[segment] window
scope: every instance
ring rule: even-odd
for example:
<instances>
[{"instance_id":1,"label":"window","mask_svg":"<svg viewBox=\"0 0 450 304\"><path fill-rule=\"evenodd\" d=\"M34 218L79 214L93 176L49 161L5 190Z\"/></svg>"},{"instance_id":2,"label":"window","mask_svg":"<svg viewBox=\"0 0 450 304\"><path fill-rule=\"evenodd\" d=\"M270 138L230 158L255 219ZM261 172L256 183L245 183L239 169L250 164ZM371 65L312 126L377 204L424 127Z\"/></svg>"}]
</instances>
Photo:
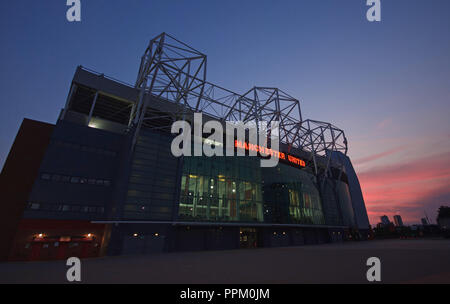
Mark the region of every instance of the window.
<instances>
[{"instance_id":1,"label":"window","mask_svg":"<svg viewBox=\"0 0 450 304\"><path fill-rule=\"evenodd\" d=\"M88 213L104 213L105 209L104 207L94 206L86 206L83 204L65 204L45 203L29 202L26 209L31 210L47 211L54 212L65 212ZM144 210L147 211L148 207Z\"/></svg>"},{"instance_id":2,"label":"window","mask_svg":"<svg viewBox=\"0 0 450 304\"><path fill-rule=\"evenodd\" d=\"M41 173L41 179L46 180L50 180L51 179L51 175L47 173L43 173L42 175Z\"/></svg>"},{"instance_id":3,"label":"window","mask_svg":"<svg viewBox=\"0 0 450 304\"><path fill-rule=\"evenodd\" d=\"M80 150L84 152L95 153L100 155L104 155L112 157L116 157L116 152L107 150L100 148L92 147L75 143L72 143L59 140L53 140L52 142L57 146L72 149Z\"/></svg>"},{"instance_id":4,"label":"window","mask_svg":"<svg viewBox=\"0 0 450 304\"><path fill-rule=\"evenodd\" d=\"M61 175L57 174L53 174L52 179L52 181L57 182L59 182L61 179Z\"/></svg>"},{"instance_id":5,"label":"window","mask_svg":"<svg viewBox=\"0 0 450 304\"><path fill-rule=\"evenodd\" d=\"M138 210L137 206L135 205L128 204L124 206L125 211L137 212Z\"/></svg>"},{"instance_id":6,"label":"window","mask_svg":"<svg viewBox=\"0 0 450 304\"><path fill-rule=\"evenodd\" d=\"M80 206L76 205L72 206L71 207L71 211L74 212L79 212L81 208Z\"/></svg>"},{"instance_id":7,"label":"window","mask_svg":"<svg viewBox=\"0 0 450 304\"><path fill-rule=\"evenodd\" d=\"M38 203L31 203L30 205L30 209L35 210L39 209L40 208L40 204Z\"/></svg>"},{"instance_id":8,"label":"window","mask_svg":"<svg viewBox=\"0 0 450 304\"><path fill-rule=\"evenodd\" d=\"M81 210L79 211L84 212L88 212L89 211L89 207L85 206L81 207Z\"/></svg>"},{"instance_id":9,"label":"window","mask_svg":"<svg viewBox=\"0 0 450 304\"><path fill-rule=\"evenodd\" d=\"M109 180L98 179L92 178L73 176L62 175L58 174L42 173L41 175L41 179L46 180L50 180L54 182L63 182L77 184L86 184L102 186L107 186L107 187L111 186L111 181Z\"/></svg>"},{"instance_id":10,"label":"window","mask_svg":"<svg viewBox=\"0 0 450 304\"><path fill-rule=\"evenodd\" d=\"M49 211L58 211L60 210L60 206L56 204L46 204Z\"/></svg>"}]
</instances>

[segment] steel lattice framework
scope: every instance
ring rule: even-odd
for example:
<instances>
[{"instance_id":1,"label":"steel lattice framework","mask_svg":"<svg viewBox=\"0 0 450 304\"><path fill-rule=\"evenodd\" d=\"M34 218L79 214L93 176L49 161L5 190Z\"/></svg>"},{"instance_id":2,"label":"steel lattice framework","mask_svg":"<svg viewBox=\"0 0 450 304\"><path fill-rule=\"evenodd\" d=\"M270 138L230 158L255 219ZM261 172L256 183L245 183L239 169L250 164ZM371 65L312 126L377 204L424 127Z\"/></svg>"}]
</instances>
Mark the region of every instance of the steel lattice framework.
<instances>
[{"instance_id":1,"label":"steel lattice framework","mask_svg":"<svg viewBox=\"0 0 450 304\"><path fill-rule=\"evenodd\" d=\"M299 137L299 146L304 150L319 155L326 155L328 151L339 151L347 155L347 141L343 130L340 129L330 123L307 119L302 122L301 133Z\"/></svg>"},{"instance_id":2,"label":"steel lattice framework","mask_svg":"<svg viewBox=\"0 0 450 304\"><path fill-rule=\"evenodd\" d=\"M301 125L301 115L300 102L291 96L277 88L261 87L254 87L237 99L223 119L228 120L233 120L246 122L249 121L265 121L269 124L273 121L279 121L280 140L285 143L296 146Z\"/></svg>"},{"instance_id":3,"label":"steel lattice framework","mask_svg":"<svg viewBox=\"0 0 450 304\"><path fill-rule=\"evenodd\" d=\"M316 157L319 155L326 158L326 166L324 172L327 175L331 159L331 152L336 151L342 152L343 154L347 154L348 149L347 142L344 131L338 128L330 123L307 119L307 120L302 121L301 134L299 137L299 145L303 150L311 153L312 159L314 164L315 174L319 172L317 165L317 161Z\"/></svg>"},{"instance_id":4,"label":"steel lattice framework","mask_svg":"<svg viewBox=\"0 0 450 304\"><path fill-rule=\"evenodd\" d=\"M330 160L331 151L339 151L347 154L347 142L344 131L329 123L312 120L302 120L300 101L277 88L267 87L254 87L242 95L206 81L207 56L166 33L163 33L151 40L142 58L135 86L140 90L139 100L133 108L130 119L130 126L136 126L135 139L144 121L154 119L149 115L151 106L151 98L160 98L177 104L176 111L167 115L173 120L183 118L186 111L203 113L222 121L265 121L270 122L275 120L279 122L280 141L290 146L298 148L311 153L317 171L316 156L323 156L327 158L327 168Z\"/></svg>"}]
</instances>

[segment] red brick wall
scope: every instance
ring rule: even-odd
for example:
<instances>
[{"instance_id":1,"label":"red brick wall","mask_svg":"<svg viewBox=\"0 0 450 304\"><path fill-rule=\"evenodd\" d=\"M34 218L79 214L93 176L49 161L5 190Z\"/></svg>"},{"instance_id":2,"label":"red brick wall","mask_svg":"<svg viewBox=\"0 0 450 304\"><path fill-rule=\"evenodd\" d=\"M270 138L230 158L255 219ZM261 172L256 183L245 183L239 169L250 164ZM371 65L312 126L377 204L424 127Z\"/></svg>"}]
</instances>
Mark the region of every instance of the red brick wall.
<instances>
[{"instance_id":1,"label":"red brick wall","mask_svg":"<svg viewBox=\"0 0 450 304\"><path fill-rule=\"evenodd\" d=\"M35 180L37 178L40 165L50 140L54 125L27 119L24 119L13 144L0 175L0 230L2 233L2 242L0 242L0 261L4 261L8 258L16 231L27 203L28 198Z\"/></svg>"}]
</instances>

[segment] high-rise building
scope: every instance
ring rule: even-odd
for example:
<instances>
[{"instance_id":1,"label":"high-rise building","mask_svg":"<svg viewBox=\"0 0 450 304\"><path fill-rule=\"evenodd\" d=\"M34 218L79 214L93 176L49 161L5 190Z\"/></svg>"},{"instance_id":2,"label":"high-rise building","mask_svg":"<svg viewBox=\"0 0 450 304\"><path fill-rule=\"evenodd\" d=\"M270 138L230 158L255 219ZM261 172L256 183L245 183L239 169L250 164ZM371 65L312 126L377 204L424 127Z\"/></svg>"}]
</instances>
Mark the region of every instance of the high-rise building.
<instances>
[{"instance_id":1,"label":"high-rise building","mask_svg":"<svg viewBox=\"0 0 450 304\"><path fill-rule=\"evenodd\" d=\"M399 227L403 226L403 222L401 216L399 215L394 215L393 219L394 217L394 220L395 226L399 226Z\"/></svg>"},{"instance_id":2,"label":"high-rise building","mask_svg":"<svg viewBox=\"0 0 450 304\"><path fill-rule=\"evenodd\" d=\"M347 155L347 141L343 131L329 123L302 119L299 101L276 88L255 87L245 94L238 94L208 82L203 77L204 62L194 68L195 60L206 60L206 56L164 33L152 40L142 60L136 85L129 85L82 67L77 68L65 102L55 125L24 119L1 174L0 187L3 202L0 214L5 240L0 247L2 257L18 260L61 259L70 256L87 257L139 253L299 245L340 241L351 231L369 229L369 223L357 176ZM261 156L174 156L170 148L175 135L170 132L173 121L184 120L193 126L193 116L201 111L204 121L240 120L247 122L263 119L280 120L280 145L278 150L248 143L235 137L230 150L268 151L280 160L276 167L260 167ZM209 135L200 133L204 146L226 147L226 141L208 139Z\"/></svg>"},{"instance_id":3,"label":"high-rise building","mask_svg":"<svg viewBox=\"0 0 450 304\"><path fill-rule=\"evenodd\" d=\"M380 217L381 221L382 224L385 225L389 225L391 223L387 215L384 215Z\"/></svg>"}]
</instances>

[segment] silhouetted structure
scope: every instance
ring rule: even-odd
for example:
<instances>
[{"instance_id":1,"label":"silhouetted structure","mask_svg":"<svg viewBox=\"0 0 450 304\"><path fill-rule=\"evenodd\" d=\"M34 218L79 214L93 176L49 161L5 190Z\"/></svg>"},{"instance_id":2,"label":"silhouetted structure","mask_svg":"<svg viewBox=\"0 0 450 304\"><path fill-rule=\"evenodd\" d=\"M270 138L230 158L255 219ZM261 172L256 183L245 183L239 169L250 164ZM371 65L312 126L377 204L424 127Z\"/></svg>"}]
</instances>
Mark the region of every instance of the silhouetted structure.
<instances>
[{"instance_id":1,"label":"silhouetted structure","mask_svg":"<svg viewBox=\"0 0 450 304\"><path fill-rule=\"evenodd\" d=\"M390 224L391 223L387 215L384 215L380 217L381 221L382 224L386 226Z\"/></svg>"},{"instance_id":2,"label":"silhouetted structure","mask_svg":"<svg viewBox=\"0 0 450 304\"><path fill-rule=\"evenodd\" d=\"M450 207L446 206L441 206L438 210L437 224L446 238L450 237Z\"/></svg>"},{"instance_id":3,"label":"silhouetted structure","mask_svg":"<svg viewBox=\"0 0 450 304\"><path fill-rule=\"evenodd\" d=\"M395 226L402 227L400 226L404 226L402 219L400 215L394 215L393 219L394 217L394 219Z\"/></svg>"}]
</instances>

